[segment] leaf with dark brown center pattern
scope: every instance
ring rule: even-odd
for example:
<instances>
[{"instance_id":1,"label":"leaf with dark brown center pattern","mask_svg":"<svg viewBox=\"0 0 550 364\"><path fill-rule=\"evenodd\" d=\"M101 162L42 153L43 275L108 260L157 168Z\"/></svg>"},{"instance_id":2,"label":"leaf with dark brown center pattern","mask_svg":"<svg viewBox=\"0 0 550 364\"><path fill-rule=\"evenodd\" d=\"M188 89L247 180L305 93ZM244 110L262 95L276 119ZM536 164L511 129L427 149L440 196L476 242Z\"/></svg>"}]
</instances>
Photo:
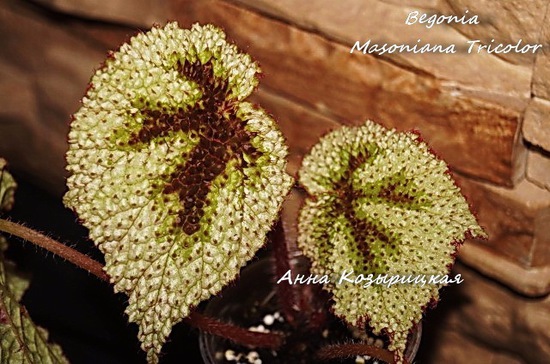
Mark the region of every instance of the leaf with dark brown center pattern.
<instances>
[{"instance_id":1,"label":"leaf with dark brown center pattern","mask_svg":"<svg viewBox=\"0 0 550 364\"><path fill-rule=\"evenodd\" d=\"M350 323L363 326L367 323L376 334L387 333L390 339L389 349L394 351L398 362L402 361L408 333L421 318L424 307L438 298L438 289L445 284L429 284L429 277L448 274L458 246L467 235L484 236L459 189L455 185L444 162L435 157L417 135L409 133L397 133L369 121L364 125L356 128L346 127L326 135L306 156L299 172L300 182L309 194L299 216L299 246L312 261L312 273L333 277L326 287L333 295L335 313ZM386 285L382 284L369 284L368 275L373 279L386 277L425 277L428 283Z\"/></svg>"},{"instance_id":2,"label":"leaf with dark brown center pattern","mask_svg":"<svg viewBox=\"0 0 550 364\"><path fill-rule=\"evenodd\" d=\"M125 292L129 297L127 312L130 320L139 324L139 337L151 363L155 361L173 325L189 314L191 308L220 291L224 285L235 279L240 269L264 243L266 235L277 217L280 206L293 181L285 172L287 148L275 121L261 109L243 101L256 88L259 69L248 55L239 52L235 46L226 42L224 33L212 26L194 26L189 30L180 30L175 22L153 30L137 35L110 57L94 76L81 108L74 116L69 137L70 148L67 154L69 177L65 204L77 212L84 225L90 229L90 236L106 256L106 269L117 291Z\"/></svg>"}]
</instances>

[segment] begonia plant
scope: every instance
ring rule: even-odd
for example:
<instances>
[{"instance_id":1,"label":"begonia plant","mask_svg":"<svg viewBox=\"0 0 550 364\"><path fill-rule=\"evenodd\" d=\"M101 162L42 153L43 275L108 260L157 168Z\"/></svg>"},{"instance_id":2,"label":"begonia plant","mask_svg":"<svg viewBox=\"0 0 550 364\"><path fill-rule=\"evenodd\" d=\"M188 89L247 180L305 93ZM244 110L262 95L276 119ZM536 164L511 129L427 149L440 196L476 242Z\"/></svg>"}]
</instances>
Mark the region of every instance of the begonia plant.
<instances>
[{"instance_id":1,"label":"begonia plant","mask_svg":"<svg viewBox=\"0 0 550 364\"><path fill-rule=\"evenodd\" d=\"M191 29L182 29L174 22L140 33L111 54L93 76L78 111L74 114L68 140L66 206L73 209L106 259L104 268L79 256L71 260L111 283L115 291L128 295L127 318L139 326L138 338L150 364L156 363L173 326L182 320L205 328L216 319L201 316L196 309L200 303L216 295L231 282L238 280L239 272L266 243L266 237L278 220L283 202L294 184L307 194L297 218L297 245L311 263L310 273L319 278L331 301L330 311L348 325L388 338L389 361L402 364L409 334L420 321L426 308L439 299L439 288L454 281L447 279L460 245L466 238L485 236L445 164L416 133L391 131L373 122L343 127L322 137L304 158L296 182L286 171L287 144L275 120L263 108L246 101L258 85L259 65L228 41L219 27L195 24ZM291 336L283 331L266 335L224 325L209 331L241 342L281 348ZM28 326L24 318L13 324L14 311L6 307L7 297L14 302L21 292L7 283L3 269L0 275L2 298L0 330ZM0 229L34 242L49 239L2 220ZM0 358L21 347L42 348L21 337L8 347L1 346ZM57 346L52 346L50 363L65 361ZM69 248L55 248L48 242L41 245L62 254ZM3 171L2 186L11 186L7 175ZM275 259L284 259L284 254L275 255ZM8 289L16 293L5 296Z\"/></svg>"}]
</instances>

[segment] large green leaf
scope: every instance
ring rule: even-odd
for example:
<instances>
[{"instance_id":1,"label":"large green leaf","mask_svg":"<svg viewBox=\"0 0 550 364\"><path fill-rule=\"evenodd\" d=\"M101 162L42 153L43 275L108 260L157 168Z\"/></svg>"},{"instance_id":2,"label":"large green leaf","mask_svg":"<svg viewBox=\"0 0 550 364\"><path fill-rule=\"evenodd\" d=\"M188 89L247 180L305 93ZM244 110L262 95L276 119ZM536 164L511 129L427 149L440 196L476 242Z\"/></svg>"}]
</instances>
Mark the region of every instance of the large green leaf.
<instances>
[{"instance_id":1,"label":"large green leaf","mask_svg":"<svg viewBox=\"0 0 550 364\"><path fill-rule=\"evenodd\" d=\"M299 174L299 180L309 194L299 216L299 246L312 261L312 273L331 276L331 283L325 287L333 294L335 313L350 323L362 326L368 324L376 334L386 333L391 340L389 349L395 352L398 362L402 360L408 333L421 318L424 309L429 303L438 300L438 289L445 284L444 275L448 274L459 244L469 235L484 236L483 232L470 212L469 207L450 175L446 164L435 157L417 135L410 133L397 133L369 121L361 127L344 127L325 136L304 159ZM398 284L369 284L369 274L380 283L384 276L397 278L409 276L418 279L416 283ZM439 275L436 283L428 280ZM426 279L426 284L421 284L420 277Z\"/></svg>"},{"instance_id":2,"label":"large green leaf","mask_svg":"<svg viewBox=\"0 0 550 364\"><path fill-rule=\"evenodd\" d=\"M235 46L226 42L224 33L215 27L194 25L190 30L179 29L176 23L169 23L163 28L153 28L150 32L137 35L111 55L93 77L81 108L74 116L69 136L68 169L71 175L67 182L69 189L64 198L65 204L77 212L84 225L90 229L90 236L105 255L106 269L117 291L125 292L129 297L127 311L130 321L139 323L139 338L150 362L154 362L173 325L189 314L191 308L220 290L226 284L235 279L240 269L264 243L266 234L276 219L283 199L292 185L292 178L285 173L287 148L275 122L261 109L243 100L251 94L258 82L256 76L261 71L248 55L239 52Z\"/></svg>"}]
</instances>

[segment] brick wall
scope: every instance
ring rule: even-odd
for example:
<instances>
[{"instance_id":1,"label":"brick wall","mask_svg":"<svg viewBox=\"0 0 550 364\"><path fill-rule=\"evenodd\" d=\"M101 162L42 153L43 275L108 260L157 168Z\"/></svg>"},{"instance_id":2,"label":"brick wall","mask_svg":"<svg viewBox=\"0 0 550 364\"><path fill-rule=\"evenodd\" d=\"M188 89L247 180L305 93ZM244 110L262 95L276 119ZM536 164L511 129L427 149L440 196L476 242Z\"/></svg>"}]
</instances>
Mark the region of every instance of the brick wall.
<instances>
[{"instance_id":1,"label":"brick wall","mask_svg":"<svg viewBox=\"0 0 550 364\"><path fill-rule=\"evenodd\" d=\"M457 268L467 276L464 284L448 289L465 299L441 319L442 335L431 349L433 362L539 363L550 355L550 302L550 112L550 47L534 55L450 54L395 54L376 56L349 51L356 41L381 40L392 43L422 42L463 44L468 39L495 39L504 43L550 43L550 19L547 0L517 0L512 7L507 2L462 0L383 1L365 0L336 1L246 0L233 1L149 0L75 1L64 0L4 1L0 5L0 133L3 137L0 154L9 159L13 168L39 181L57 196L64 191L64 156L69 115L75 111L93 69L99 65L108 49L113 49L139 29L149 28L154 21L178 20L184 27L196 22L211 22L224 28L232 40L259 61L264 73L261 86L253 98L277 118L291 148L289 171L295 173L302 155L321 135L341 124L357 124L368 118L401 130L416 129L449 164L491 238L487 241L469 241L461 251ZM482 25L437 25L430 29L420 24L408 26L403 22L411 11L463 14L464 9L479 15ZM480 361L473 361L463 353L474 353Z\"/></svg>"}]
</instances>

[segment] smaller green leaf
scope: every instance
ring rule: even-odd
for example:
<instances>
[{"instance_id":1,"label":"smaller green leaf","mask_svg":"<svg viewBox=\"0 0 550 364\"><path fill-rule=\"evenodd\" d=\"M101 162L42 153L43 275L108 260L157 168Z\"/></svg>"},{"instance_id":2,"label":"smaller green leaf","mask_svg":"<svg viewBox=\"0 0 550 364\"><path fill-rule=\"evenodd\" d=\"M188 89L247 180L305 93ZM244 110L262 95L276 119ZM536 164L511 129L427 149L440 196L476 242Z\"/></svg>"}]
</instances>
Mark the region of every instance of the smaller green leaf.
<instances>
[{"instance_id":1,"label":"smaller green leaf","mask_svg":"<svg viewBox=\"0 0 550 364\"><path fill-rule=\"evenodd\" d=\"M29 283L28 279L17 272L11 262L5 261L3 253L7 246L5 239L0 236L0 354L0 363L45 364L68 363L59 346L48 342L48 332L34 324L23 306L18 303Z\"/></svg>"},{"instance_id":2,"label":"smaller green leaf","mask_svg":"<svg viewBox=\"0 0 550 364\"><path fill-rule=\"evenodd\" d=\"M442 277L448 274L459 244L468 236L485 236L448 171L447 165L432 154L428 146L413 133L397 133L367 120L365 125L358 127L344 127L325 136L304 159L299 173L300 181L309 194L300 212L298 242L305 255L312 259L312 270L314 274L332 277L330 284L324 287L333 294L335 313L350 323L361 326L368 324L375 334L387 334L390 339L389 349L394 351L397 362L402 362L408 334L421 317L425 307L431 302L438 300L438 289L446 284ZM369 273L372 279L388 277L425 277L426 285L421 282L389 285L369 283ZM428 279L437 276L441 277L431 284Z\"/></svg>"},{"instance_id":3,"label":"smaller green leaf","mask_svg":"<svg viewBox=\"0 0 550 364\"><path fill-rule=\"evenodd\" d=\"M19 271L14 263L8 260L3 261L4 266L6 278L6 282L7 290L12 294L15 299L19 302L28 288L30 283L29 275L23 273ZM4 237L0 236L0 250L3 251L7 248L7 242Z\"/></svg>"},{"instance_id":4,"label":"smaller green leaf","mask_svg":"<svg viewBox=\"0 0 550 364\"><path fill-rule=\"evenodd\" d=\"M37 326L33 323L26 310L19 302L29 285L29 278L17 270L14 263L5 259L4 254L8 246L7 240L0 234L0 363L43 364L68 363L59 346L49 343L47 331ZM0 211L9 209L13 206L16 182L6 168L6 161L0 157Z\"/></svg>"},{"instance_id":5,"label":"smaller green leaf","mask_svg":"<svg viewBox=\"0 0 550 364\"><path fill-rule=\"evenodd\" d=\"M7 172L6 167L7 163L4 159L0 158L0 211L5 211L10 210L12 206L14 201L14 195L17 184L9 172Z\"/></svg>"}]
</instances>

